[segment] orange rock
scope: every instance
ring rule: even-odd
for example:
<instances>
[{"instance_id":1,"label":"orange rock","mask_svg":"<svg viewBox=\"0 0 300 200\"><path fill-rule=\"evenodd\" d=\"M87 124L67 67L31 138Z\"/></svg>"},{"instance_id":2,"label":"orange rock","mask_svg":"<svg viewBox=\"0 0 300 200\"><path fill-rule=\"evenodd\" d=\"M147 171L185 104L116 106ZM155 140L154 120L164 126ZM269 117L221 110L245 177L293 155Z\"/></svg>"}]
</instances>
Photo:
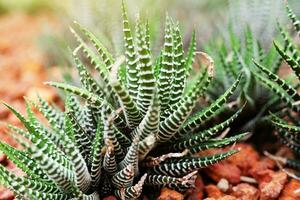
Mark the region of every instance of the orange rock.
<instances>
[{"instance_id":1,"label":"orange rock","mask_svg":"<svg viewBox=\"0 0 300 200\"><path fill-rule=\"evenodd\" d=\"M198 191L203 191L204 189L204 184L201 176L198 174L196 179L195 182L195 189L200 190Z\"/></svg>"},{"instance_id":2,"label":"orange rock","mask_svg":"<svg viewBox=\"0 0 300 200\"><path fill-rule=\"evenodd\" d=\"M22 99L15 100L10 103L9 104L19 112L24 115L26 114L26 109L24 99L24 97L20 98ZM12 113L11 110L10 113Z\"/></svg>"},{"instance_id":3,"label":"orange rock","mask_svg":"<svg viewBox=\"0 0 300 200\"><path fill-rule=\"evenodd\" d=\"M6 40L3 39L3 37L0 41L0 54L6 54L10 52L11 48L12 47L10 42Z\"/></svg>"},{"instance_id":4,"label":"orange rock","mask_svg":"<svg viewBox=\"0 0 300 200\"><path fill-rule=\"evenodd\" d=\"M235 197L230 195L226 195L222 197L217 200L239 200Z\"/></svg>"},{"instance_id":5,"label":"orange rock","mask_svg":"<svg viewBox=\"0 0 300 200\"><path fill-rule=\"evenodd\" d=\"M47 87L43 86L45 87L33 87L28 90L26 94L26 97L31 100L35 102L39 102L38 101L37 95L38 95L48 102L52 102L56 100L58 96L53 89L54 88Z\"/></svg>"},{"instance_id":6,"label":"orange rock","mask_svg":"<svg viewBox=\"0 0 300 200\"><path fill-rule=\"evenodd\" d=\"M160 196L156 199L159 200L183 200L184 198L184 196L180 193L174 190L169 189L167 188L163 188L161 191Z\"/></svg>"},{"instance_id":7,"label":"orange rock","mask_svg":"<svg viewBox=\"0 0 300 200\"><path fill-rule=\"evenodd\" d=\"M141 199L145 200L149 200L150 199L146 196L142 196L144 197Z\"/></svg>"},{"instance_id":8,"label":"orange rock","mask_svg":"<svg viewBox=\"0 0 300 200\"><path fill-rule=\"evenodd\" d=\"M234 184L238 184L240 181L241 172L239 168L236 166L225 161L223 161L208 167L203 170L207 175L215 181L217 182L221 179L223 178L227 180L229 181L227 182Z\"/></svg>"},{"instance_id":9,"label":"orange rock","mask_svg":"<svg viewBox=\"0 0 300 200\"><path fill-rule=\"evenodd\" d=\"M20 121L14 114L10 113L7 119L7 121L8 123L16 126L20 126L22 123Z\"/></svg>"},{"instance_id":10,"label":"orange rock","mask_svg":"<svg viewBox=\"0 0 300 200\"><path fill-rule=\"evenodd\" d=\"M199 191L194 191L189 195L188 196L186 199L189 200L196 200L203 199L203 192Z\"/></svg>"},{"instance_id":11,"label":"orange rock","mask_svg":"<svg viewBox=\"0 0 300 200\"><path fill-rule=\"evenodd\" d=\"M283 172L279 171L281 172L275 172L272 174L270 174L271 178L271 181L266 182L262 182L259 186L259 188L261 192L260 200L270 200L277 199L279 196L287 180L287 174Z\"/></svg>"},{"instance_id":12,"label":"orange rock","mask_svg":"<svg viewBox=\"0 0 300 200\"><path fill-rule=\"evenodd\" d=\"M247 176L248 174L249 176L249 171L256 162L258 162L259 158L259 154L258 153L251 145L243 143L240 143L236 145L235 148L239 148L241 149L240 152L237 153L227 158L226 160L230 163L238 167L241 171L241 175ZM229 146L227 149L230 148Z\"/></svg>"},{"instance_id":13,"label":"orange rock","mask_svg":"<svg viewBox=\"0 0 300 200\"><path fill-rule=\"evenodd\" d=\"M232 189L233 193L232 191L231 195L236 197L240 200L257 200L259 197L259 193L258 189L246 183L242 183L235 186Z\"/></svg>"},{"instance_id":14,"label":"orange rock","mask_svg":"<svg viewBox=\"0 0 300 200\"><path fill-rule=\"evenodd\" d=\"M300 189L300 181L293 179L287 184L286 184L284 188L280 197L279 196L279 200L300 200L300 192L298 192L296 191Z\"/></svg>"},{"instance_id":15,"label":"orange rock","mask_svg":"<svg viewBox=\"0 0 300 200\"><path fill-rule=\"evenodd\" d=\"M254 178L259 184L269 182L272 180L272 176L274 175L275 171L268 169L264 169L266 170L256 171L257 172L252 174L254 175L252 175Z\"/></svg>"},{"instance_id":16,"label":"orange rock","mask_svg":"<svg viewBox=\"0 0 300 200\"><path fill-rule=\"evenodd\" d=\"M204 185L203 181L200 175L198 175L195 182L195 188L192 188L190 189L186 192L187 198L185 199L190 200L196 200L203 199L203 195Z\"/></svg>"},{"instance_id":17,"label":"orange rock","mask_svg":"<svg viewBox=\"0 0 300 200\"><path fill-rule=\"evenodd\" d=\"M8 116L10 112L4 105L1 105L0 108L0 119L2 120L8 117Z\"/></svg>"},{"instance_id":18,"label":"orange rock","mask_svg":"<svg viewBox=\"0 0 300 200\"><path fill-rule=\"evenodd\" d=\"M103 200L116 200L118 199L114 196L110 196L103 198Z\"/></svg>"},{"instance_id":19,"label":"orange rock","mask_svg":"<svg viewBox=\"0 0 300 200\"><path fill-rule=\"evenodd\" d=\"M13 200L14 198L14 194L9 190L5 188L0 185L0 199L3 200Z\"/></svg>"},{"instance_id":20,"label":"orange rock","mask_svg":"<svg viewBox=\"0 0 300 200\"><path fill-rule=\"evenodd\" d=\"M276 165L274 161L268 158L265 158L255 163L250 171L251 176L255 178L257 181L261 181L260 178L263 174L265 174L269 172L269 169L274 169Z\"/></svg>"},{"instance_id":21,"label":"orange rock","mask_svg":"<svg viewBox=\"0 0 300 200\"><path fill-rule=\"evenodd\" d=\"M19 100L23 100L24 95L25 97L26 91L27 91L29 87L28 83L24 83L18 82L20 83L16 84L12 82L8 83L9 86L7 87L5 92L10 101Z\"/></svg>"},{"instance_id":22,"label":"orange rock","mask_svg":"<svg viewBox=\"0 0 300 200\"><path fill-rule=\"evenodd\" d=\"M7 156L1 152L0 153L0 163L4 162L7 158Z\"/></svg>"},{"instance_id":23,"label":"orange rock","mask_svg":"<svg viewBox=\"0 0 300 200\"><path fill-rule=\"evenodd\" d=\"M224 195L218 187L214 185L210 184L206 186L205 185L205 190L207 194L207 196L213 198L217 199L223 196L224 196Z\"/></svg>"},{"instance_id":24,"label":"orange rock","mask_svg":"<svg viewBox=\"0 0 300 200\"><path fill-rule=\"evenodd\" d=\"M227 195L225 195L225 196L217 198L207 198L204 200L237 200L237 198L233 196Z\"/></svg>"},{"instance_id":25,"label":"orange rock","mask_svg":"<svg viewBox=\"0 0 300 200\"><path fill-rule=\"evenodd\" d=\"M41 63L36 60L30 59L32 60L29 60L24 63L24 67L22 69L23 72L22 76L26 76L27 72L29 74L40 74L44 75L44 71L43 66ZM43 77L37 77L32 80L38 79L45 78Z\"/></svg>"},{"instance_id":26,"label":"orange rock","mask_svg":"<svg viewBox=\"0 0 300 200\"><path fill-rule=\"evenodd\" d=\"M16 141L13 140L5 131L4 129L4 131L2 130L0 130L0 141L1 141L10 145L11 146L16 147L17 145ZM2 129L2 127L0 127L0 129Z\"/></svg>"}]
</instances>

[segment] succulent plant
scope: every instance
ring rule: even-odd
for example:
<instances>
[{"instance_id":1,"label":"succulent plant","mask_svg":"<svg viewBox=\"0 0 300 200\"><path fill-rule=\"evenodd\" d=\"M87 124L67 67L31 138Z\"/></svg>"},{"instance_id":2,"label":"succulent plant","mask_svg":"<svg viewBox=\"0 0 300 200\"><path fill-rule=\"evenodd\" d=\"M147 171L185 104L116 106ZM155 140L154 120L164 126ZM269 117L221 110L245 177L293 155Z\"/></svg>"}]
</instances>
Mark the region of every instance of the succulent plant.
<instances>
[{"instance_id":1,"label":"succulent plant","mask_svg":"<svg viewBox=\"0 0 300 200\"><path fill-rule=\"evenodd\" d=\"M276 54L276 49L273 47L266 51L262 46L259 40L255 39L249 26L244 30L244 36L242 39L234 33L231 27L229 26L228 30L230 37L230 41L228 45L225 39L219 41L215 41L207 44L205 48L215 61L216 71L216 80L211 85L208 90L209 98L212 102L219 97L236 79L241 71L244 73L245 77L238 87L234 95L232 95L232 102L228 104L222 115L226 117L237 110L241 106L247 103L241 115L231 128L233 132L237 131L265 132L261 130L268 130L270 127L266 120L269 114L269 111L276 112L282 109L283 105L280 102L280 98L261 85L257 78L257 68L252 59L258 60L272 72L277 73L282 61L278 57Z\"/></svg>"},{"instance_id":2,"label":"succulent plant","mask_svg":"<svg viewBox=\"0 0 300 200\"><path fill-rule=\"evenodd\" d=\"M280 26L280 30L283 40L284 38L284 44L282 48L277 42L273 42L275 47L282 60L284 60L290 67L293 71L297 78L291 80L287 80L279 76L259 62L254 62L258 69L256 73L256 76L261 83L267 88L273 91L284 104L285 108L280 110L276 113L271 113L270 118L278 133L276 134L281 142L291 148L296 154L300 155L299 142L299 136L300 128L299 119L300 103L299 105L300 98L300 94L298 93L299 85L298 81L300 77L300 52L296 45L293 43L291 38L287 32ZM291 20L299 38L300 35L300 22L287 3L286 6L288 16ZM293 168L300 169L300 161L287 158L282 158L274 156L268 154L273 158L277 160L282 162L288 166Z\"/></svg>"},{"instance_id":3,"label":"succulent plant","mask_svg":"<svg viewBox=\"0 0 300 200\"><path fill-rule=\"evenodd\" d=\"M225 138L216 136L236 119L241 109L227 119L206 129L202 128L202 123L216 116L218 112L222 108L241 80L241 74L237 79L226 91L209 106L199 111L196 107L199 97L203 96L213 78L213 61L206 53L195 53L195 34L185 57L179 26L171 18L167 16L163 48L159 57L155 60L151 57L148 24L138 20L136 26L136 33L134 38L128 21L125 7L123 2L122 6L125 55L115 59L92 33L76 22L76 31L71 29L79 43L73 52L74 60L83 88L62 83L49 82L48 84L67 92L64 113L39 97L39 104L27 100L27 118L10 106L6 105L20 120L25 125L25 130L9 125L14 137L24 148L23 150L15 149L0 141L0 149L27 175L17 176L0 165L0 182L14 191L19 199L46 199L98 199L114 193L119 199L137 199L141 194L144 188L145 193L153 188L164 186L176 189L181 191L194 186L197 170L217 162L239 151L231 149L227 152L201 157L194 154L205 149L222 147L243 138L247 133L240 134ZM187 87L188 79L195 55L201 58L202 64L202 71L196 77L191 86ZM81 61L81 52L100 75L95 78ZM48 125L44 125L35 115L32 107L37 108L45 117L49 121ZM90 47L78 33L79 29L83 37L91 42L99 55Z\"/></svg>"}]
</instances>

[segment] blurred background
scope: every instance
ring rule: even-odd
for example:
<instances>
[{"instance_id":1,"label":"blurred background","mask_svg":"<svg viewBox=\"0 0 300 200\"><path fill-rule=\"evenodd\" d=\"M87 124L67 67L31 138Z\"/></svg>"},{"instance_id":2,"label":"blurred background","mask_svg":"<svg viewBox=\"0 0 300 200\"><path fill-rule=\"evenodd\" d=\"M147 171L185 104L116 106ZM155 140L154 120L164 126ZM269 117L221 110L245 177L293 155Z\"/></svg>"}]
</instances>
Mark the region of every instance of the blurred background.
<instances>
[{"instance_id":1,"label":"blurred background","mask_svg":"<svg viewBox=\"0 0 300 200\"><path fill-rule=\"evenodd\" d=\"M1 37L4 41L6 37L13 35L14 31L11 27L18 27L21 32L16 31L21 35L15 39L22 39L22 31L29 33L33 36L33 42L39 47L38 52L44 54L43 58L46 66L70 65L67 47L74 47L74 42L73 38L69 32L69 28L74 20L79 22L97 35L106 46L117 55L122 53L122 31L120 7L121 0L66 0L62 1L56 0L0 0L1 28L11 34L5 35ZM198 48L200 48L211 40L217 40L220 38L227 38L228 27L231 26L236 35L242 35L246 26L250 26L256 38L261 40L266 49L272 41L277 31L276 21L284 22L286 15L282 0L184 0L145 0L141 1L135 0L126 0L131 20L133 23L138 14L143 18L149 20L154 53L162 42L162 35L164 20L166 13L175 19L179 21L184 35L185 42L188 43L193 29L197 31ZM296 6L297 0L289 0L296 13L300 13L299 3L297 8Z\"/></svg>"},{"instance_id":2,"label":"blurred background","mask_svg":"<svg viewBox=\"0 0 300 200\"><path fill-rule=\"evenodd\" d=\"M43 92L51 99L53 94L47 94L48 90L40 83L44 80L58 79L72 72L72 62L69 51L76 45L73 37L70 33L69 28L75 19L98 36L108 49L116 55L120 55L123 50L122 39L121 0L11 0L0 0L0 99L12 101L11 97L35 96L36 91ZM180 22L186 48L193 30L196 30L198 49L204 48L210 41L229 40L228 32L229 28L233 30L235 34L242 37L246 26L251 28L256 38L260 40L265 48L269 47L277 32L276 21L285 22L286 18L283 0L162 0L126 0L131 21L135 22L136 15L148 20L150 27L153 52L158 54L158 47L163 41L162 35L166 13ZM298 0L288 0L296 13L300 15L300 8L296 4Z\"/></svg>"}]
</instances>

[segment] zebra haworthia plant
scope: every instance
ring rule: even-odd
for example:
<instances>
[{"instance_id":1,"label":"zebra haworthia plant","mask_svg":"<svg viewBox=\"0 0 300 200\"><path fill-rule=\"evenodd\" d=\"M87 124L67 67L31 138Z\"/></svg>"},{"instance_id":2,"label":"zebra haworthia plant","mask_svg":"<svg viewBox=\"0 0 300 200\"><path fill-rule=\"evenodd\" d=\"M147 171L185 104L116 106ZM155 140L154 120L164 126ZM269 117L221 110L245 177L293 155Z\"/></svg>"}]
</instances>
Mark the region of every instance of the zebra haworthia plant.
<instances>
[{"instance_id":1,"label":"zebra haworthia plant","mask_svg":"<svg viewBox=\"0 0 300 200\"><path fill-rule=\"evenodd\" d=\"M280 98L264 87L260 83L255 64L253 63L252 59L259 60L262 65L266 66L267 70L277 73L282 60L277 57L275 48L271 48L267 50L263 49L260 41L255 39L249 26L244 30L244 38L239 38L233 31L229 25L228 33L230 40L228 45L225 39L218 45L218 41L210 43L206 46L206 50L215 60L216 64L216 79L208 90L209 95L211 100L217 99L219 95L223 93L229 85L235 81L241 71L243 71L245 75L244 80L239 85L234 95L237 100L233 106L227 108L227 112L223 112L225 116L235 111L237 107L244 104L247 100L247 104L244 109L239 118L232 127L232 130L250 131L253 133L263 132L270 129L269 123L266 123L269 113L269 111L276 112L282 109L282 104L280 104ZM263 137L260 133L259 140Z\"/></svg>"},{"instance_id":2,"label":"zebra haworthia plant","mask_svg":"<svg viewBox=\"0 0 300 200\"><path fill-rule=\"evenodd\" d=\"M300 52L296 45L293 43L291 38L287 32L280 25L279 27L280 32L284 42L283 48L280 46L278 42L274 42L275 47L282 60L286 62L291 68L294 72L297 79L287 80L279 76L265 67L265 66L258 62L254 62L258 69L256 74L261 83L274 92L284 103L286 108L283 109L276 113L271 113L270 118L273 124L277 131L276 135L279 138L280 142L286 145L293 150L296 154L300 155L299 140L300 126L299 119L300 103L300 95L298 92L299 88L300 70ZM274 156L267 153L270 157L284 164L289 167L300 170L300 161L295 159L285 158ZM298 37L300 37L300 21L293 12L287 3L286 7L288 15L292 22Z\"/></svg>"},{"instance_id":3,"label":"zebra haworthia plant","mask_svg":"<svg viewBox=\"0 0 300 200\"><path fill-rule=\"evenodd\" d=\"M167 17L166 22L163 48L158 58L153 60L150 49L148 24L137 19L135 38L131 31L124 4L122 4L125 57L115 59L92 33L76 23L77 32L71 29L79 43L78 47L72 52L83 88L61 83L50 82L48 84L66 91L65 111L63 112L50 105L41 98L39 105L27 100L27 118L10 106L6 105L23 123L26 131L10 125L14 137L25 148L21 150L15 149L0 141L0 149L27 175L18 177L0 165L0 181L14 192L19 199L41 200L76 199L100 199L108 195L114 194L120 199L137 199L144 189L145 193L154 187L170 187L181 191L194 186L197 170L217 162L237 152L233 150L204 157L192 156L197 152L211 148L216 148L233 143L246 135L245 133L226 138L215 137L236 119L241 109L225 121L206 129L201 128L202 123L216 116L217 111L222 108L239 83L241 74L224 94L206 108L199 111L195 108L199 98L203 96L213 78L213 60L204 53L196 53L195 33L192 39L188 51L185 55L178 23ZM186 89L189 74L196 54L202 59L203 70L195 79L192 86ZM93 77L88 69L80 60L79 52L83 53L99 73L99 78ZM36 107L45 117L50 122L48 126L42 124L33 114L32 106ZM91 42L98 54L84 41L83 36ZM75 96L79 97L84 101L84 105ZM78 34L78 29L82 35Z\"/></svg>"}]
</instances>

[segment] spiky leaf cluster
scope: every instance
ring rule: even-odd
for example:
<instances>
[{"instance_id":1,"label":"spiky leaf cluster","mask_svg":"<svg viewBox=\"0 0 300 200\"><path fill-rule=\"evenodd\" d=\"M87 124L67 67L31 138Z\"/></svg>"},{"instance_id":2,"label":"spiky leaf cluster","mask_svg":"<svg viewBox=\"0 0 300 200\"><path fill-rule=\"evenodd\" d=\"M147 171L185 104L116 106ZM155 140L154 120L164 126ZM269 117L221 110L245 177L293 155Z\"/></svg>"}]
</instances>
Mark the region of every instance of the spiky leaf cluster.
<instances>
[{"instance_id":1,"label":"spiky leaf cluster","mask_svg":"<svg viewBox=\"0 0 300 200\"><path fill-rule=\"evenodd\" d=\"M290 80L280 77L275 73L266 67L265 65L258 61L254 62L258 69L257 77L262 84L267 88L273 91L282 102L284 102L285 108L280 110L275 113L271 113L270 119L277 130L277 136L281 142L289 147L298 154L300 154L299 141L300 125L299 121L300 101L300 95L298 92L299 87L300 71L300 52L296 45L293 42L290 35L287 32L282 26L279 27L280 32L285 44L281 45L275 41L274 46L278 54L283 61L293 70L296 80L294 79ZM287 3L286 7L288 15L299 38L300 34L300 22ZM300 160L293 160L286 158L280 158L279 160L293 168L300 169ZM274 158L278 160L279 157L272 157Z\"/></svg>"},{"instance_id":2,"label":"spiky leaf cluster","mask_svg":"<svg viewBox=\"0 0 300 200\"><path fill-rule=\"evenodd\" d=\"M276 47L272 47L268 49L264 49L260 41L255 39L249 26L244 31L244 36L242 39L234 33L231 25L228 28L229 41L223 40L219 44L219 41L208 43L205 50L212 56L216 62L216 80L209 89L209 94L212 100L214 100L225 91L227 87L235 81L241 71L245 74L245 77L237 89L238 92L234 95L234 99L233 106L226 109L231 112L237 108L247 102L247 103L241 118L237 124L240 130L256 131L257 127L267 124L266 121L269 111L276 112L280 111L283 108L279 97L271 92L263 86L260 82L268 81L268 79L261 75L259 70L253 60L253 59L265 66L265 70L277 74L282 62L282 58L279 58L276 52ZM278 24L279 28L283 35L282 27Z\"/></svg>"},{"instance_id":3,"label":"spiky leaf cluster","mask_svg":"<svg viewBox=\"0 0 300 200\"><path fill-rule=\"evenodd\" d=\"M216 138L215 136L231 124L239 114L240 110L226 120L206 129L201 129L202 123L216 115L236 88L241 79L241 75L237 76L237 80L219 98L206 108L194 113L194 109L199 98L203 96L213 78L213 61L206 53L197 53L203 65L202 72L197 75L191 87L185 91L186 86L196 52L195 33L192 39L188 52L184 53L181 35L178 23L167 17L166 22L163 48L159 57L155 60L151 55L148 24L138 19L134 35L131 30L124 5L122 7L125 57L115 59L95 36L85 28L76 23L76 30L70 29L78 41L78 45L73 52L74 62L79 73L82 87L78 87L62 83L49 82L48 84L61 89L67 93L64 113L49 104L41 98L38 105L27 100L27 118L8 105L7 106L20 120L24 124L26 131L13 126L9 126L24 149L19 151L0 141L0 149L27 175L18 177L0 165L0 181L15 192L18 198L34 200L100 199L104 196L114 194L120 199L137 199L141 194L144 187L163 186L183 190L193 186L197 170L217 162L237 152L237 150L231 150L227 152L203 157L191 156L195 153L206 149L221 147L237 141L246 134L241 134L226 138ZM85 56L98 73L99 77L93 77L88 69L81 60L80 52ZM49 125L42 124L33 114L32 106L39 110L48 121ZM84 106L79 100L84 100ZM88 44L87 39L93 46Z\"/></svg>"}]
</instances>

